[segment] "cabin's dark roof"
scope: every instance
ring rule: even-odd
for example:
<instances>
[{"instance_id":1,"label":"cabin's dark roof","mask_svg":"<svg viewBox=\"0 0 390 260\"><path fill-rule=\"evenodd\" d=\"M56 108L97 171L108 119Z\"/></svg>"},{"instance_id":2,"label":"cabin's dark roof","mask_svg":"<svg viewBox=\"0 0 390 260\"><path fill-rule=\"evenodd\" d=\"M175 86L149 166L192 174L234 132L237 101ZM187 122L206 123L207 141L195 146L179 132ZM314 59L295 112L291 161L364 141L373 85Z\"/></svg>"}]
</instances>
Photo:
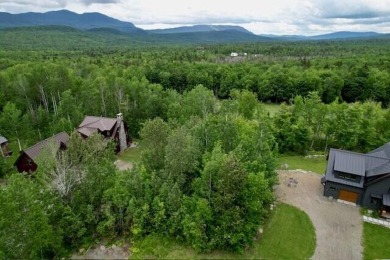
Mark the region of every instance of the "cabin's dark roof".
<instances>
[{"instance_id":1,"label":"cabin's dark roof","mask_svg":"<svg viewBox=\"0 0 390 260\"><path fill-rule=\"evenodd\" d=\"M388 174L382 174L384 175L377 176L370 178L368 178L365 182L364 186L367 186L365 187L372 185L381 181L385 179L390 178L390 173L386 173Z\"/></svg>"},{"instance_id":2,"label":"cabin's dark roof","mask_svg":"<svg viewBox=\"0 0 390 260\"><path fill-rule=\"evenodd\" d=\"M360 154L350 152L341 150L334 149L330 149L327 169L326 176L325 174L326 181L329 181L343 184L360 188L363 188L364 180L364 178L361 178L360 182L356 182L344 179L338 178L334 175L334 168L337 157L348 159L359 162L359 165L363 164L359 161L364 161L364 157L360 156ZM338 167L339 171L342 169L347 168L347 166L339 165L343 163L344 162L338 162ZM345 162L346 165L350 164L350 162Z\"/></svg>"},{"instance_id":3,"label":"cabin's dark roof","mask_svg":"<svg viewBox=\"0 0 390 260\"><path fill-rule=\"evenodd\" d=\"M364 154L358 153L342 150L334 149L330 149L327 168L325 177L326 181L330 181L356 187L363 188L365 184L365 177L379 177L385 174L390 173L390 159L383 157L384 152L380 151L370 154ZM334 171L344 172L349 173L356 175L362 176L360 182L356 182L349 180L338 178L335 176ZM375 155L379 155L381 157L376 157Z\"/></svg>"},{"instance_id":4,"label":"cabin's dark roof","mask_svg":"<svg viewBox=\"0 0 390 260\"><path fill-rule=\"evenodd\" d=\"M40 153L43 149L47 148L50 143L53 142L58 145L58 149L60 147L61 143L66 145L69 139L69 135L65 132L61 132L51 137L39 142L32 146L24 150L24 153L28 155L31 159L35 159Z\"/></svg>"},{"instance_id":5,"label":"cabin's dark roof","mask_svg":"<svg viewBox=\"0 0 390 260\"><path fill-rule=\"evenodd\" d=\"M90 136L93 132L94 133L98 131L110 131L115 125L118 119L114 118L99 117L91 116L86 116L82 122L79 126L77 130L80 133L86 136Z\"/></svg>"},{"instance_id":6,"label":"cabin's dark roof","mask_svg":"<svg viewBox=\"0 0 390 260\"><path fill-rule=\"evenodd\" d=\"M368 153L369 154L376 154L382 152L383 155L384 153L386 157L384 158L390 158L390 142L387 143L379 147Z\"/></svg>"},{"instance_id":7,"label":"cabin's dark roof","mask_svg":"<svg viewBox=\"0 0 390 260\"><path fill-rule=\"evenodd\" d=\"M361 176L364 176L366 167L365 166L365 160L364 155L341 151L335 151L335 157L334 170L353 174Z\"/></svg>"},{"instance_id":8,"label":"cabin's dark roof","mask_svg":"<svg viewBox=\"0 0 390 260\"><path fill-rule=\"evenodd\" d=\"M388 159L387 162L386 162L379 166L375 168L367 170L366 175L367 177L371 177L385 174L390 173L390 163Z\"/></svg>"},{"instance_id":9,"label":"cabin's dark roof","mask_svg":"<svg viewBox=\"0 0 390 260\"><path fill-rule=\"evenodd\" d=\"M356 175L370 177L390 173L390 159L385 157L383 151L378 151L374 153L362 154L343 150L331 149L330 153L334 154L334 170L354 174Z\"/></svg>"},{"instance_id":10,"label":"cabin's dark roof","mask_svg":"<svg viewBox=\"0 0 390 260\"><path fill-rule=\"evenodd\" d=\"M383 194L383 199L382 204L385 206L390 206L390 194Z\"/></svg>"},{"instance_id":11,"label":"cabin's dark roof","mask_svg":"<svg viewBox=\"0 0 390 260\"><path fill-rule=\"evenodd\" d=\"M5 137L1 136L0 137L0 144L2 144L8 142L8 141Z\"/></svg>"}]
</instances>

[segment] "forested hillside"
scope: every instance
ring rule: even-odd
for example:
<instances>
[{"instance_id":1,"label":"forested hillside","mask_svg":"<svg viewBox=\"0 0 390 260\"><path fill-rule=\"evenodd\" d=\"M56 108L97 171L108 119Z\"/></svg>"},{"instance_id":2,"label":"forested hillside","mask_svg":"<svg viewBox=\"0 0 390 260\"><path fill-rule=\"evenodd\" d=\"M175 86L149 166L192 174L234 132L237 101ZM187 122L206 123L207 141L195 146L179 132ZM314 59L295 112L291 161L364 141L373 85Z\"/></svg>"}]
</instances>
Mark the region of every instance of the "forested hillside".
<instances>
[{"instance_id":1,"label":"forested hillside","mask_svg":"<svg viewBox=\"0 0 390 260\"><path fill-rule=\"evenodd\" d=\"M269 207L273 200L272 187L275 182L275 157L277 153L305 154L310 151L326 152L329 147L368 151L390 140L390 45L387 39L347 41L299 42L294 43L272 42L237 44L198 44L182 46L164 45L143 46L139 43L131 45L115 42L98 46L89 38L77 38L77 31L70 31L69 38L62 42L53 35L54 47L38 49L22 45L0 50L0 134L9 140L14 153L12 158L0 158L0 172L3 178L0 195L0 256L7 258L47 258L64 256L81 246L101 240L122 237L135 240L154 233L175 237L199 251L209 251L215 249L242 251L249 245L269 213ZM113 117L122 111L132 137L143 144L141 159L131 171L117 171L113 163L115 159L111 145L106 150L100 134L84 141L73 132L85 115ZM22 149L64 130L71 135L67 150L59 154L43 154L36 174L26 176L16 173L12 166L20 144ZM271 117L264 106L264 102L283 103L278 113ZM86 40L74 48L72 37ZM231 52L241 53L233 58ZM2 44L10 40L2 38Z\"/></svg>"}]
</instances>

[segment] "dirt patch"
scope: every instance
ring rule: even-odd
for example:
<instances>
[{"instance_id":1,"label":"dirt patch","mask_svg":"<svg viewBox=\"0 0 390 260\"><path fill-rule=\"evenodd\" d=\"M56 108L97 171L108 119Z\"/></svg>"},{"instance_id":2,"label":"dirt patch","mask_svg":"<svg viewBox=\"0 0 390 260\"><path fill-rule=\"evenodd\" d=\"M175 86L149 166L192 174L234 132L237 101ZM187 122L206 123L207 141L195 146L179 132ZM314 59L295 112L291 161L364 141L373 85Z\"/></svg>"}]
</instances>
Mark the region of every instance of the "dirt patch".
<instances>
[{"instance_id":1,"label":"dirt patch","mask_svg":"<svg viewBox=\"0 0 390 260\"><path fill-rule=\"evenodd\" d=\"M118 169L123 171L125 170L129 170L133 169L134 165L133 163L124 161L122 160L116 160L114 164L115 164Z\"/></svg>"},{"instance_id":2,"label":"dirt patch","mask_svg":"<svg viewBox=\"0 0 390 260\"><path fill-rule=\"evenodd\" d=\"M116 246L115 244L110 246L106 246L102 244L101 244L97 246L89 249L85 252L83 248L79 249L79 253L75 254L70 258L72 259L128 259L130 255L129 245L120 246Z\"/></svg>"},{"instance_id":3,"label":"dirt patch","mask_svg":"<svg viewBox=\"0 0 390 260\"><path fill-rule=\"evenodd\" d=\"M306 212L312 221L316 231L316 249L312 259L362 259L362 218L359 212L359 207L342 204L327 198L322 195L323 187L320 182L321 175L301 170L281 171L278 171L280 185L276 185L276 193L279 200L295 206Z\"/></svg>"}]
</instances>

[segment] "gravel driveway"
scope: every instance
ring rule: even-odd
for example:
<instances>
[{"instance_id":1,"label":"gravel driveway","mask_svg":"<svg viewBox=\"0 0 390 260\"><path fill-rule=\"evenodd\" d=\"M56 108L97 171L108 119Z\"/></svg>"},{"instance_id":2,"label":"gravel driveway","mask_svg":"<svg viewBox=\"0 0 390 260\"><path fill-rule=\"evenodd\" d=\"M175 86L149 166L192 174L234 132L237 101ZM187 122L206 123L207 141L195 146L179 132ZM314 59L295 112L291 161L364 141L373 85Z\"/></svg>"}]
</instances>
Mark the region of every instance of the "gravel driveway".
<instances>
[{"instance_id":1,"label":"gravel driveway","mask_svg":"<svg viewBox=\"0 0 390 260\"><path fill-rule=\"evenodd\" d=\"M323 187L320 182L321 175L309 172L297 170L291 171L278 171L279 179L280 184L276 186L276 193L279 200L295 206L306 212L312 221L316 231L316 249L312 259L362 259L362 254L363 250L362 243L362 218L359 212L359 207L344 204L329 200L322 195Z\"/></svg>"}]
</instances>

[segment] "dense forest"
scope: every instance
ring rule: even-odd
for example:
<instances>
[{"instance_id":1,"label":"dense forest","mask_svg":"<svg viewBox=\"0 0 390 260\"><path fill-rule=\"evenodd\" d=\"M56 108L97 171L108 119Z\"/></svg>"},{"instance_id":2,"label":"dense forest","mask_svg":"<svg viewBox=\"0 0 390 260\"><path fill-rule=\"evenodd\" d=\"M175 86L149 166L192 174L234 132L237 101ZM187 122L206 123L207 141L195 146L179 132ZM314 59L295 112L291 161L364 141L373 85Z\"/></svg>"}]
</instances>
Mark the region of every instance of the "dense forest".
<instances>
[{"instance_id":1,"label":"dense forest","mask_svg":"<svg viewBox=\"0 0 390 260\"><path fill-rule=\"evenodd\" d=\"M311 151L326 152L331 147L362 151L368 151L390 140L390 49L388 39L341 41L282 42L183 46L158 45L151 47L111 47L50 50L13 49L0 51L0 134L8 138L16 154L19 142L22 149L63 130L71 135L67 150L59 154L47 153L43 155L37 172L28 176L16 173L9 158L0 158L0 173L3 178L0 195L0 256L6 258L61 257L82 245L98 241L103 238L125 237L136 239L152 233L164 234L180 239L200 252L218 249L241 251L250 243L267 215L273 200L272 187L275 183L275 156L279 153L305 154ZM115 157L111 146L105 146L100 135L84 141L73 132L85 115L112 117L122 111L132 137L143 144L141 162L131 171L119 172L112 163ZM279 112L271 116L262 103L283 103ZM61 172L65 173L65 187L58 184ZM247 53L231 58L230 52Z\"/></svg>"}]
</instances>

